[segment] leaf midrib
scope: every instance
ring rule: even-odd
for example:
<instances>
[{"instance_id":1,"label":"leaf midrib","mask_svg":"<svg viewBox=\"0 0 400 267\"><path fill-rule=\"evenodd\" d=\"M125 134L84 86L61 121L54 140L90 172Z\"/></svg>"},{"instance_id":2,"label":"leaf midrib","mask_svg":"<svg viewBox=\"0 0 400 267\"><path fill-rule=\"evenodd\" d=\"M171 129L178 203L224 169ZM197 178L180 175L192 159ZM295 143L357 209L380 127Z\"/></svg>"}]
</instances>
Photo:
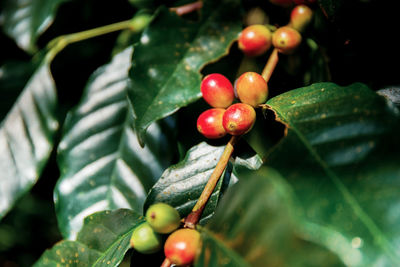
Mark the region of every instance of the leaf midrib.
<instances>
[{"instance_id":1,"label":"leaf midrib","mask_svg":"<svg viewBox=\"0 0 400 267\"><path fill-rule=\"evenodd\" d=\"M310 153L321 166L324 171L334 184L339 192L341 193L344 199L348 204L360 220L366 227L377 243L382 250L387 253L392 260L400 264L400 258L396 255L396 251L392 247L390 243L379 227L375 223L371 217L364 211L359 203L341 181L339 177L332 171L328 165L319 155L313 148L304 135L297 128L294 124L290 124L290 129L292 129ZM286 123L290 123L290 120L280 113L278 109L273 109L281 119L283 119Z\"/></svg>"}]
</instances>

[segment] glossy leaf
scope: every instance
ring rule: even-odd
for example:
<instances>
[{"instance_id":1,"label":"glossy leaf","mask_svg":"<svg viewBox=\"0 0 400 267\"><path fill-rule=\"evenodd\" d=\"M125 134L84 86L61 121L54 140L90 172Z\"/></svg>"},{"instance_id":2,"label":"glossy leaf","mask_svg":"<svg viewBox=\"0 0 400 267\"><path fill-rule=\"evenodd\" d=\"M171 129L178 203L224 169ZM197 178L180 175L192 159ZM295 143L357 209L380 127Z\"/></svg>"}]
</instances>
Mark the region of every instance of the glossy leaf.
<instances>
[{"instance_id":1,"label":"glossy leaf","mask_svg":"<svg viewBox=\"0 0 400 267\"><path fill-rule=\"evenodd\" d=\"M161 8L148 28L143 33L139 43L135 48L135 53L132 60L132 68L130 74L133 86L129 91L129 97L135 112L137 119L135 123L141 143L144 143L143 136L148 126L153 122L169 115L181 108L197 100L201 96L200 89L201 76L200 71L203 66L227 54L230 46L237 36L241 29L240 8L237 0L231 1L205 1L205 6L201 12L201 19L197 21L186 20L169 11L165 8Z\"/></svg>"},{"instance_id":2,"label":"glossy leaf","mask_svg":"<svg viewBox=\"0 0 400 267\"><path fill-rule=\"evenodd\" d=\"M16 62L8 62L0 67L0 93L2 96L0 99L0 121L2 121L9 111L23 89L29 79L32 75L34 68L30 62L14 61Z\"/></svg>"},{"instance_id":3,"label":"glossy leaf","mask_svg":"<svg viewBox=\"0 0 400 267\"><path fill-rule=\"evenodd\" d=\"M338 232L341 237L359 251L358 256L349 257L348 251L333 240L326 239L320 234L321 242L337 253L348 266L396 266L400 264L399 228L400 218L398 214L400 190L399 181L400 176L398 131L399 121L399 110L362 84L355 84L343 87L330 83L321 83L291 91L271 99L267 103L267 107L275 112L277 119L287 125L286 135L281 141L266 157L266 163L279 171L291 184L308 220L317 225L326 227L330 231Z\"/></svg>"},{"instance_id":4,"label":"glossy leaf","mask_svg":"<svg viewBox=\"0 0 400 267\"><path fill-rule=\"evenodd\" d=\"M10 209L17 199L34 185L40 176L53 148L53 144L54 138L59 126L58 119L56 116L57 106L57 99L55 85L50 72L48 64L45 61L35 72L26 84L13 106L1 122L0 127L0 219Z\"/></svg>"},{"instance_id":5,"label":"glossy leaf","mask_svg":"<svg viewBox=\"0 0 400 267\"><path fill-rule=\"evenodd\" d=\"M4 4L2 15L4 19L3 24L3 28L6 33L15 40L19 47L27 51L32 52L36 51L36 40L51 24L53 22L56 11L59 5L68 0L6 0Z\"/></svg>"},{"instance_id":6,"label":"glossy leaf","mask_svg":"<svg viewBox=\"0 0 400 267\"><path fill-rule=\"evenodd\" d=\"M144 218L131 210L122 209L114 211L105 211L96 213L89 216L85 219L82 229L79 233L76 241L63 240L50 249L44 252L40 259L33 265L37 267L66 266L118 266L124 257L127 251L130 247L130 238L134 229L144 221Z\"/></svg>"},{"instance_id":7,"label":"glossy leaf","mask_svg":"<svg viewBox=\"0 0 400 267\"><path fill-rule=\"evenodd\" d=\"M339 259L325 248L309 240L307 235L303 233L303 227L310 225L303 218L298 208L290 187L276 171L263 167L260 171L241 174L239 182L232 187L223 199L210 222L202 233L202 249L195 266L255 266L259 267L268 266L343 266ZM344 244L344 248L348 248L348 244Z\"/></svg>"},{"instance_id":8,"label":"glossy leaf","mask_svg":"<svg viewBox=\"0 0 400 267\"><path fill-rule=\"evenodd\" d=\"M159 202L167 203L176 208L180 214L182 218L187 216L196 203L204 188L219 159L223 152L225 146L212 146L202 142L189 150L185 158L179 163L168 168L150 191L145 203L144 209L146 209L152 204ZM235 183L238 179L232 174L233 164L228 164L227 168L218 183L213 193L206 206L202 216L203 219L202 224L211 217L222 195L229 184ZM251 169L258 169L261 165L261 159L255 154L242 152L242 157L238 156L235 161L235 166L242 166Z\"/></svg>"},{"instance_id":9,"label":"glossy leaf","mask_svg":"<svg viewBox=\"0 0 400 267\"><path fill-rule=\"evenodd\" d=\"M90 78L80 104L68 114L59 148L58 155L61 177L55 189L55 203L59 226L64 237L73 239L81 227L84 217L94 212L107 209L130 208L140 213L148 190L169 164L173 155L170 143L160 126L155 124L150 127L147 140L148 146L141 148L137 140L132 124L133 116L129 113L126 92L129 82L127 75L133 48L128 48L114 57L112 62L98 69Z\"/></svg>"}]
</instances>

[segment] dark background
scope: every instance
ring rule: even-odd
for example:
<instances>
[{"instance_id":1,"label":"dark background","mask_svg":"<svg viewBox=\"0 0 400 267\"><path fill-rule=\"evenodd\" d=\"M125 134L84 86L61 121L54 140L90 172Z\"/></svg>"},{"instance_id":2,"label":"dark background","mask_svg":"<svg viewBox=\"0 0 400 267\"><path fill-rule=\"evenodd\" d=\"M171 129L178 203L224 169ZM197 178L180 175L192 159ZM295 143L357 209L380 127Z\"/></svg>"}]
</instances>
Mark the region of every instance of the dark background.
<instances>
[{"instance_id":1,"label":"dark background","mask_svg":"<svg viewBox=\"0 0 400 267\"><path fill-rule=\"evenodd\" d=\"M320 46L328 68L330 81L343 85L359 82L365 83L374 90L390 86L400 86L400 77L398 73L399 51L398 38L399 26L398 10L393 1L329 1L321 0L320 4L338 3L325 10L317 9L313 25L304 35L314 39ZM61 239L55 216L53 201L53 189L59 175L57 167L55 152L54 152L40 180L27 195L20 199L15 207L0 223L0 266L31 266L45 250ZM113 33L69 46L56 57L52 65L52 72L56 83L60 101L60 118L64 117L66 111L78 102L88 77L95 69L109 61L119 33ZM127 0L87 0L83 1L72 1L62 4L58 10L54 23L38 40L39 49L45 47L48 42L59 35L76 32L128 19L137 11ZM291 59L282 58L282 67L278 67L270 82L270 88L276 88L274 95L298 87L304 86L302 63L297 71L290 73L285 66ZM31 57L15 45L14 41L1 32L0 37L1 52L0 57L0 65L14 61L30 62ZM259 5L269 16L270 23L277 26L285 25L290 11L281 7L272 5L267 1L249 1L243 1L246 11ZM237 66L243 57L234 43L229 56L204 69L203 74L225 66ZM195 104L182 110L181 120L187 120L193 110L199 109ZM191 134L177 135L188 147L194 142ZM307 49L303 47L299 51L301 60L307 61Z\"/></svg>"}]
</instances>

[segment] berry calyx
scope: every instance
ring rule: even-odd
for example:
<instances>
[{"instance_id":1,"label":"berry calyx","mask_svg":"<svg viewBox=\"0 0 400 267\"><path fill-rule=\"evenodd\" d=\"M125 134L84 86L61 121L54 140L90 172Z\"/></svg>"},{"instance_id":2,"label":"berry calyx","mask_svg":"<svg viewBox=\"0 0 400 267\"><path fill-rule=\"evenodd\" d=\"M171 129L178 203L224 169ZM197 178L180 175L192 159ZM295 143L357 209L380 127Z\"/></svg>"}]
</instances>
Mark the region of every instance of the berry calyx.
<instances>
[{"instance_id":1,"label":"berry calyx","mask_svg":"<svg viewBox=\"0 0 400 267\"><path fill-rule=\"evenodd\" d=\"M146 212L146 219L155 232L165 234L170 233L175 230L180 226L180 216L177 210L173 207L167 204L163 203L157 203L150 206Z\"/></svg>"},{"instance_id":2,"label":"berry calyx","mask_svg":"<svg viewBox=\"0 0 400 267\"><path fill-rule=\"evenodd\" d=\"M215 139L220 138L226 135L226 131L222 125L222 118L225 111L225 109L219 108L213 108L207 110L200 114L200 115L197 120L197 128L199 132L207 138L211 139Z\"/></svg>"},{"instance_id":3,"label":"berry calyx","mask_svg":"<svg viewBox=\"0 0 400 267\"><path fill-rule=\"evenodd\" d=\"M268 96L268 87L267 83L262 76L257 73L253 72L246 72L239 77L235 83L235 91L238 97L242 103L248 104L254 107L265 102Z\"/></svg>"},{"instance_id":4,"label":"berry calyx","mask_svg":"<svg viewBox=\"0 0 400 267\"><path fill-rule=\"evenodd\" d=\"M197 252L200 246L200 233L193 229L179 229L171 234L167 239L164 246L164 252L166 257L174 264L180 266L187 265L191 264L194 260Z\"/></svg>"},{"instance_id":5,"label":"berry calyx","mask_svg":"<svg viewBox=\"0 0 400 267\"><path fill-rule=\"evenodd\" d=\"M300 45L302 38L300 33L295 29L288 26L284 26L279 28L274 32L272 39L272 42L275 48L277 48L280 53L285 54L289 54L293 53L296 48Z\"/></svg>"},{"instance_id":6,"label":"berry calyx","mask_svg":"<svg viewBox=\"0 0 400 267\"><path fill-rule=\"evenodd\" d=\"M270 30L266 26L262 25L250 25L243 30L240 34L238 41L238 45L245 55L252 57L258 56L263 54L271 47L272 43L272 34Z\"/></svg>"},{"instance_id":7,"label":"berry calyx","mask_svg":"<svg viewBox=\"0 0 400 267\"><path fill-rule=\"evenodd\" d=\"M134 229L130 241L130 246L139 252L145 254L150 254L156 252L160 249L162 244L161 237L155 232L154 231L148 222L144 222Z\"/></svg>"},{"instance_id":8,"label":"berry calyx","mask_svg":"<svg viewBox=\"0 0 400 267\"><path fill-rule=\"evenodd\" d=\"M208 75L202 80L200 89L203 97L206 102L211 106L217 108L225 108L232 104L234 97L233 87L230 81L223 75L216 73Z\"/></svg>"},{"instance_id":9,"label":"berry calyx","mask_svg":"<svg viewBox=\"0 0 400 267\"><path fill-rule=\"evenodd\" d=\"M304 30L312 20L313 13L312 9L305 5L297 5L292 11L290 17L290 23L289 25L300 32Z\"/></svg>"},{"instance_id":10,"label":"berry calyx","mask_svg":"<svg viewBox=\"0 0 400 267\"><path fill-rule=\"evenodd\" d=\"M234 135L241 135L246 133L251 130L253 126L256 119L256 113L253 107L247 104L243 103L238 103L230 106L225 112L223 116L223 121L222 123L224 128L229 134Z\"/></svg>"}]
</instances>

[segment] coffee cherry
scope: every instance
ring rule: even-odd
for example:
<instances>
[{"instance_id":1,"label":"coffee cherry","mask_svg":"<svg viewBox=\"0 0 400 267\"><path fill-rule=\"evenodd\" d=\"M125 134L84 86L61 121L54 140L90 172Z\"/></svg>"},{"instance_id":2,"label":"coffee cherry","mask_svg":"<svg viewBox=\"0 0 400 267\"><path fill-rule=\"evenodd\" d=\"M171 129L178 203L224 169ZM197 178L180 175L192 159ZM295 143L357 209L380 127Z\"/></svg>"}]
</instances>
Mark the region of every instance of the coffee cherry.
<instances>
[{"instance_id":1,"label":"coffee cherry","mask_svg":"<svg viewBox=\"0 0 400 267\"><path fill-rule=\"evenodd\" d=\"M272 4L284 7L288 7L292 5L293 4L293 0L269 0Z\"/></svg>"},{"instance_id":2,"label":"coffee cherry","mask_svg":"<svg viewBox=\"0 0 400 267\"><path fill-rule=\"evenodd\" d=\"M267 83L262 76L257 73L253 72L246 72L239 77L235 83L235 91L239 98L242 103L245 103L255 107L260 104L264 103L267 99L268 95L268 87Z\"/></svg>"},{"instance_id":3,"label":"coffee cherry","mask_svg":"<svg viewBox=\"0 0 400 267\"><path fill-rule=\"evenodd\" d=\"M164 247L164 252L166 257L174 264L178 266L189 265L194 261L197 251L200 247L200 236L199 232L193 229L179 229L171 234L166 241Z\"/></svg>"},{"instance_id":4,"label":"coffee cherry","mask_svg":"<svg viewBox=\"0 0 400 267\"><path fill-rule=\"evenodd\" d=\"M217 108L213 108L207 110L200 114L197 121L197 128L199 132L207 138L211 139L215 139L220 138L226 135L226 132L222 125L222 118L225 111L225 109Z\"/></svg>"},{"instance_id":5,"label":"coffee cherry","mask_svg":"<svg viewBox=\"0 0 400 267\"><path fill-rule=\"evenodd\" d=\"M145 254L150 254L158 251L161 247L161 237L156 233L154 231L148 222L144 222L134 229L130 241L130 246L139 252Z\"/></svg>"},{"instance_id":6,"label":"coffee cherry","mask_svg":"<svg viewBox=\"0 0 400 267\"><path fill-rule=\"evenodd\" d=\"M252 57L257 56L263 54L271 47L272 43L272 34L266 26L262 25L252 25L245 28L241 33L239 37L238 42L239 49L241 49L245 55Z\"/></svg>"},{"instance_id":7,"label":"coffee cherry","mask_svg":"<svg viewBox=\"0 0 400 267\"><path fill-rule=\"evenodd\" d=\"M157 203L150 206L146 212L146 219L155 232L165 234L170 233L175 230L180 226L180 216L177 210L173 207L167 204L163 203Z\"/></svg>"},{"instance_id":8,"label":"coffee cherry","mask_svg":"<svg viewBox=\"0 0 400 267\"><path fill-rule=\"evenodd\" d=\"M223 126L228 133L232 135L241 135L246 133L251 130L256 118L256 114L254 108L248 104L242 103L238 103L230 106L225 112L223 116Z\"/></svg>"},{"instance_id":9,"label":"coffee cherry","mask_svg":"<svg viewBox=\"0 0 400 267\"><path fill-rule=\"evenodd\" d=\"M300 45L302 38L299 32L296 30L292 28L287 26L285 26L278 28L274 33L272 38L272 42L275 48L277 48L280 53L285 54L289 54L293 53L296 48Z\"/></svg>"},{"instance_id":10,"label":"coffee cherry","mask_svg":"<svg viewBox=\"0 0 400 267\"><path fill-rule=\"evenodd\" d=\"M304 5L298 5L292 10L290 18L290 23L289 25L300 32L304 30L308 25L312 19L313 13L313 11L308 6Z\"/></svg>"},{"instance_id":11,"label":"coffee cherry","mask_svg":"<svg viewBox=\"0 0 400 267\"><path fill-rule=\"evenodd\" d=\"M207 103L213 107L218 108L225 108L232 104L234 97L233 87L230 81L224 76L220 74L215 73L206 76L201 83L201 92L204 99Z\"/></svg>"}]
</instances>

